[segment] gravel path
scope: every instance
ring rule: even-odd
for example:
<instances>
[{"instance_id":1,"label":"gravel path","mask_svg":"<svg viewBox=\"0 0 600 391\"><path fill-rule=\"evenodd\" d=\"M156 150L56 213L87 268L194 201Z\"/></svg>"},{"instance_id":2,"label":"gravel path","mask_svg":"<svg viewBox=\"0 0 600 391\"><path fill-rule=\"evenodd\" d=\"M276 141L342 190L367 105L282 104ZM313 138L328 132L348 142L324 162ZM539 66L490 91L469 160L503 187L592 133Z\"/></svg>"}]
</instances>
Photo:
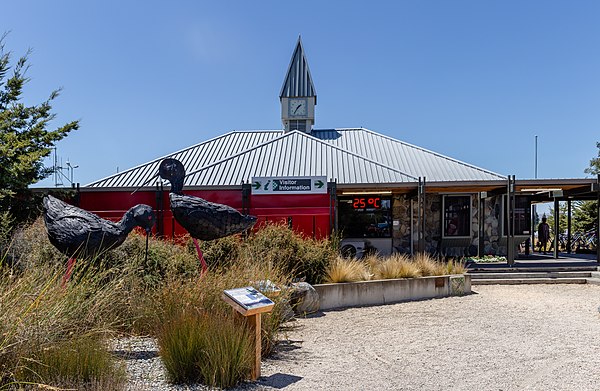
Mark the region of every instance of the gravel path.
<instances>
[{"instance_id":1,"label":"gravel path","mask_svg":"<svg viewBox=\"0 0 600 391\"><path fill-rule=\"evenodd\" d=\"M591 285L519 285L515 286L475 286L473 295L383 306L332 311L296 321L297 327L287 334L288 341L282 345L275 357L264 361L260 382L242 385L239 390L502 390L600 390L600 287ZM128 360L128 369L132 373L131 390L176 390L205 388L176 388L165 384L159 357ZM135 372L141 361L146 361L149 369Z\"/></svg>"}]
</instances>

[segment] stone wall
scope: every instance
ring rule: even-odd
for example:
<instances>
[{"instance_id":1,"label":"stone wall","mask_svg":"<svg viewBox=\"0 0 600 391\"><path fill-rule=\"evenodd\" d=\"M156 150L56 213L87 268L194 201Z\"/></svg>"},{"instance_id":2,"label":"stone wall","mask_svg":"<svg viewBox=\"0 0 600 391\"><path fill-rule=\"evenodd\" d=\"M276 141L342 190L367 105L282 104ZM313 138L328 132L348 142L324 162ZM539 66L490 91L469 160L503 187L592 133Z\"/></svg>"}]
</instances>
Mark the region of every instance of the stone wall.
<instances>
[{"instance_id":1,"label":"stone wall","mask_svg":"<svg viewBox=\"0 0 600 391\"><path fill-rule=\"evenodd\" d=\"M471 198L471 213L472 217L471 228L471 239L465 240L444 239L442 243L442 195L436 194L426 194L426 211L425 234L426 251L433 254L443 251L445 255L454 256L473 255L479 245L479 197L476 192ZM396 196L393 200L392 208L393 228L393 248L400 253L410 253L412 240L414 248L417 249L418 237L416 223L418 216L416 200L411 200L404 196ZM502 208L502 196L486 198L483 211L484 215L484 255L506 255L506 238L502 236L501 230ZM411 235L411 201L412 203L412 218L414 231Z\"/></svg>"}]
</instances>

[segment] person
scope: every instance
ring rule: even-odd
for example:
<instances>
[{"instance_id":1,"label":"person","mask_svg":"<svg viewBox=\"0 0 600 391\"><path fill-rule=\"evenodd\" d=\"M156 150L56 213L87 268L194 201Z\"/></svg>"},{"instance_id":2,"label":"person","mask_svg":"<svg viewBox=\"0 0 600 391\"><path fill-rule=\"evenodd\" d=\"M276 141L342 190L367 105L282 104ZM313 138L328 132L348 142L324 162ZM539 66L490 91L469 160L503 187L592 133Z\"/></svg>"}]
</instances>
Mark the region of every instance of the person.
<instances>
[{"instance_id":1,"label":"person","mask_svg":"<svg viewBox=\"0 0 600 391\"><path fill-rule=\"evenodd\" d=\"M542 217L542 221L538 226L538 239L540 243L540 249L539 251L544 253L545 255L546 253L546 247L549 240L550 234L550 228L546 221L546 217Z\"/></svg>"}]
</instances>

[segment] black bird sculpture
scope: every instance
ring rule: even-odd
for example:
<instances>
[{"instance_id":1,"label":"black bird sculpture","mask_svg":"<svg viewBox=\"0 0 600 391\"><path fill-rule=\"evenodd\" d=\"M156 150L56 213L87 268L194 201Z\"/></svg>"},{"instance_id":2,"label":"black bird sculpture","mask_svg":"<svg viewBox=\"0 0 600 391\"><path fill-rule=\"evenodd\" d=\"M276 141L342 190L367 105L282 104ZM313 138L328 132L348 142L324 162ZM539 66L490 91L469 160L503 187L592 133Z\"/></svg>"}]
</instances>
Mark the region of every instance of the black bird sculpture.
<instances>
[{"instance_id":1,"label":"black bird sculpture","mask_svg":"<svg viewBox=\"0 0 600 391\"><path fill-rule=\"evenodd\" d=\"M92 213L66 203L48 194L43 200L44 212L44 219L49 240L60 252L68 256L67 270L63 279L63 286L69 279L77 257L94 256L106 250L113 249L121 245L125 240L130 232L137 226L144 228L147 234L146 243L146 257L148 248L148 237L155 222L155 216L152 208L144 204L139 204L128 210L120 221L116 223L102 218Z\"/></svg>"},{"instance_id":2,"label":"black bird sculpture","mask_svg":"<svg viewBox=\"0 0 600 391\"><path fill-rule=\"evenodd\" d=\"M185 168L181 162L172 158L167 158L162 161L159 167L159 176L171 183L170 200L170 207L176 221L189 232L197 249L199 260L202 266L202 275L206 272L207 266L197 241L197 239L205 241L217 239L245 231L253 226L258 218L248 215L244 215L230 206L210 202L201 198L182 194L183 185L185 176Z\"/></svg>"}]
</instances>

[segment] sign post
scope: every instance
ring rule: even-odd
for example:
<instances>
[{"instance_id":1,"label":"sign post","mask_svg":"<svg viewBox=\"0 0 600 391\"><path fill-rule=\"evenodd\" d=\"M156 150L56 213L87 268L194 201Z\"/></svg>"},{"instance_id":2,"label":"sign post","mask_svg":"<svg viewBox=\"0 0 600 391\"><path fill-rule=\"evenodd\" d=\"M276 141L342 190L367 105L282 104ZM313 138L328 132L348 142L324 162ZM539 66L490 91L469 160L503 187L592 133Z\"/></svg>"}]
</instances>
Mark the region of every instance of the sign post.
<instances>
[{"instance_id":1,"label":"sign post","mask_svg":"<svg viewBox=\"0 0 600 391\"><path fill-rule=\"evenodd\" d=\"M233 289L223 290L222 299L246 319L246 322L252 331L253 337L255 357L254 364L251 373L251 380L256 380L260 377L261 363L261 314L265 312L270 312L274 306L274 302L252 287L246 287Z\"/></svg>"}]
</instances>

